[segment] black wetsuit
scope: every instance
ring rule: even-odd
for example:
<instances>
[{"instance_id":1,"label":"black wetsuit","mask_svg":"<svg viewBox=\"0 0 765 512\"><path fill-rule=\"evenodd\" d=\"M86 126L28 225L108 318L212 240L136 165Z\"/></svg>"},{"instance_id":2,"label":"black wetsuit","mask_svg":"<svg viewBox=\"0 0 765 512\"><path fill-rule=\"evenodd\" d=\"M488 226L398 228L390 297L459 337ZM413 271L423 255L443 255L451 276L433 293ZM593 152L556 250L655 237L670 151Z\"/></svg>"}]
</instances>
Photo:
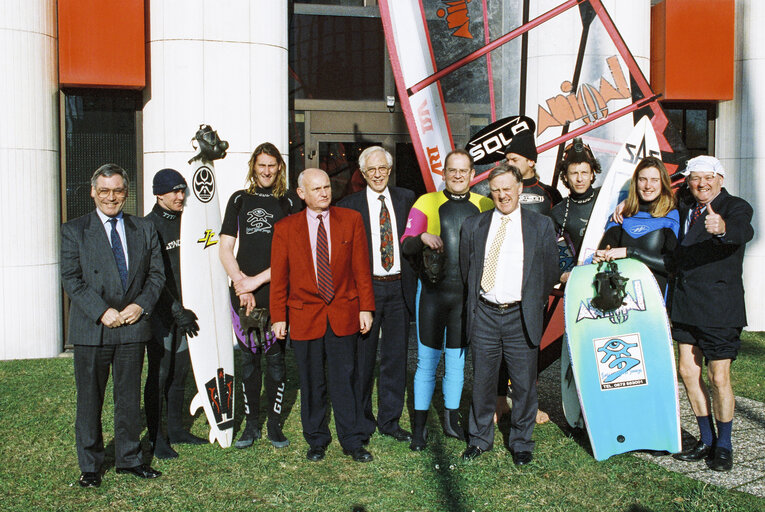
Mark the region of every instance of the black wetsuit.
<instances>
[{"instance_id":1,"label":"black wetsuit","mask_svg":"<svg viewBox=\"0 0 765 512\"><path fill-rule=\"evenodd\" d=\"M254 276L270 267L273 227L277 221L303 208L300 199L290 190L281 198L274 198L271 189L258 188L253 195L241 189L229 198L220 234L238 238L239 245L236 257L240 270L247 276ZM232 286L230 290L234 330L239 342L242 364L242 376L247 422L257 426L262 379L261 352L265 352L267 369L266 382L266 391L268 402L268 422L279 420L286 375L284 360L284 342L275 338L268 327L264 333L257 330L242 333L238 313L240 301ZM256 307L268 310L270 284L266 283L254 292ZM255 343L256 336L263 348L259 349Z\"/></svg>"},{"instance_id":2,"label":"black wetsuit","mask_svg":"<svg viewBox=\"0 0 765 512\"><path fill-rule=\"evenodd\" d=\"M447 191L424 194L415 203L410 211L406 230L402 238L401 250L405 257L409 258L415 268L422 268L422 254L424 246L420 236L424 232L440 236L443 242L443 269L441 278L435 285L422 276L417 309L418 345L418 365L414 380L415 410L428 410L435 385L435 375L442 350L445 350L445 372L443 384L443 391L446 408L452 410L458 409L464 378L465 340L463 325L463 286L459 264L459 251L460 231L463 221L468 217L494 207L493 202L486 197L471 193L454 195Z\"/></svg>"},{"instance_id":3,"label":"black wetsuit","mask_svg":"<svg viewBox=\"0 0 765 512\"><path fill-rule=\"evenodd\" d=\"M565 232L569 237L572 243L575 257L579 252L594 204L600 189L595 189L591 187L581 194L577 194L572 192L552 209L551 216L557 232Z\"/></svg>"},{"instance_id":4,"label":"black wetsuit","mask_svg":"<svg viewBox=\"0 0 765 512\"><path fill-rule=\"evenodd\" d=\"M652 217L649 212L652 204L640 204L638 213L633 216L625 217L622 224L615 223L610 221L606 227L606 231L601 241L599 248L604 250L608 245L612 248L627 247L627 257L638 259L650 268L663 294L666 294L668 274L665 257L672 254L677 246L679 229L679 214L676 209L672 210L664 217Z\"/></svg>"},{"instance_id":5,"label":"black wetsuit","mask_svg":"<svg viewBox=\"0 0 765 512\"><path fill-rule=\"evenodd\" d=\"M166 281L151 318L153 338L147 345L148 368L144 392L144 401L149 437L154 444L160 429L160 422L164 399L167 398L167 430L171 441L183 436L183 418L188 416L184 403L184 393L186 380L190 366L190 359L186 336L179 332L173 316L184 309L181 300L180 261L180 233L181 213L168 211L156 204L146 217L156 228L162 252Z\"/></svg>"},{"instance_id":6,"label":"black wetsuit","mask_svg":"<svg viewBox=\"0 0 765 512\"><path fill-rule=\"evenodd\" d=\"M523 179L523 189L519 199L520 207L549 216L554 206L562 200L559 191L550 186L540 182L537 177Z\"/></svg>"}]
</instances>

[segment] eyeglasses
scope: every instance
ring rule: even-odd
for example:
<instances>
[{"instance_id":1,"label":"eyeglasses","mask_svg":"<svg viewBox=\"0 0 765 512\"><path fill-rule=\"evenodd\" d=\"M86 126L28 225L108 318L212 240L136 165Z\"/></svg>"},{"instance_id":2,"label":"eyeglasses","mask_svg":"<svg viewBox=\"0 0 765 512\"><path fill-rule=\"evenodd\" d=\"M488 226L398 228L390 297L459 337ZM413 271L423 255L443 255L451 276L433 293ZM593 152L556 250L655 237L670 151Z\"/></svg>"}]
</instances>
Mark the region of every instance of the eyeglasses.
<instances>
[{"instance_id":1,"label":"eyeglasses","mask_svg":"<svg viewBox=\"0 0 765 512\"><path fill-rule=\"evenodd\" d=\"M453 176L456 175L469 175L472 169L468 169L446 168L445 170L445 174L448 174Z\"/></svg>"},{"instance_id":2,"label":"eyeglasses","mask_svg":"<svg viewBox=\"0 0 765 512\"><path fill-rule=\"evenodd\" d=\"M96 189L96 193L99 198L104 199L108 197L113 193L115 197L120 198L125 197L127 193L127 188L118 188L116 189Z\"/></svg>"},{"instance_id":3,"label":"eyeglasses","mask_svg":"<svg viewBox=\"0 0 765 512\"><path fill-rule=\"evenodd\" d=\"M377 174L384 175L389 173L391 169L391 167L387 166L379 166L377 167L370 167L365 169L363 173L372 175Z\"/></svg>"}]
</instances>

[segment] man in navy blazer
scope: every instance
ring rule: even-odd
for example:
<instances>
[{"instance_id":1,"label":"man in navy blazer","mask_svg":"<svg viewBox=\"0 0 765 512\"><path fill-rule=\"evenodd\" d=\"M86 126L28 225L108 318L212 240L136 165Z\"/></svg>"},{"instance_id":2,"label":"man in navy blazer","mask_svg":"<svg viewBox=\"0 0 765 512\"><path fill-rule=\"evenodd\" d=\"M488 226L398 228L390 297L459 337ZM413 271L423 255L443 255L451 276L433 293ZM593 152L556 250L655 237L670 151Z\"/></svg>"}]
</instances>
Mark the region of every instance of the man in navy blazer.
<instances>
[{"instance_id":1,"label":"man in navy blazer","mask_svg":"<svg viewBox=\"0 0 765 512\"><path fill-rule=\"evenodd\" d=\"M679 371L698 424L701 440L674 457L680 460L693 461L709 458L709 468L718 471L729 471L733 467L731 435L735 401L730 379L730 368L740 346L740 332L747 325L742 274L745 244L753 238L754 232L751 223L753 209L745 200L731 195L722 186L726 171L716 157L698 156L688 161L685 173L690 195L679 203L681 223L680 242L672 258L675 284L671 307L672 332L679 349ZM703 379L702 369L706 360L709 390ZM715 419L717 433L712 423L712 415Z\"/></svg>"},{"instance_id":2,"label":"man in navy blazer","mask_svg":"<svg viewBox=\"0 0 765 512\"><path fill-rule=\"evenodd\" d=\"M469 445L462 456L463 460L471 460L493 448L494 434L495 391L501 361L505 361L512 384L511 426L508 443L516 466L531 463L534 443L531 438L538 406L536 386L538 350L543 331L545 305L550 293L560 277L556 239L552 222L547 216L519 207L519 200L523 187L521 171L515 166L503 164L491 171L488 181L495 208L468 218L462 224L460 242L460 269L466 285L466 331L473 355L474 379L469 421Z\"/></svg>"},{"instance_id":3,"label":"man in navy blazer","mask_svg":"<svg viewBox=\"0 0 765 512\"><path fill-rule=\"evenodd\" d=\"M79 483L83 488L100 486L104 451L101 420L103 400L110 369L114 380L115 463L117 473L130 473L142 478L156 478L162 474L143 463L139 439L142 428L140 409L141 372L144 356L145 343L152 336L149 316L157 301L165 281L163 264L157 233L151 222L122 212L128 193L128 180L126 172L116 164L105 164L96 170L91 180L91 194L97 210L61 225L61 275L63 287L71 300L67 340L74 345L74 366L77 391L76 422L75 426L78 460L81 471Z\"/></svg>"},{"instance_id":4,"label":"man in navy blazer","mask_svg":"<svg viewBox=\"0 0 765 512\"><path fill-rule=\"evenodd\" d=\"M404 232L409 211L415 199L414 193L407 189L389 186L388 182L392 168L392 155L379 145L364 149L359 158L360 171L367 183L366 188L341 200L338 205L360 212L366 229L376 308L371 330L367 334L359 336L357 351L359 377L357 381L363 419L363 430L368 439L377 428L383 434L403 442L411 441L411 433L400 427L399 420L403 411L406 380L407 345L410 319L414 314L414 304L416 293L416 274L407 260L401 256L400 239ZM378 413L376 419L373 413L371 396L373 387L378 346L378 340L380 349L380 372L378 380Z\"/></svg>"}]
</instances>

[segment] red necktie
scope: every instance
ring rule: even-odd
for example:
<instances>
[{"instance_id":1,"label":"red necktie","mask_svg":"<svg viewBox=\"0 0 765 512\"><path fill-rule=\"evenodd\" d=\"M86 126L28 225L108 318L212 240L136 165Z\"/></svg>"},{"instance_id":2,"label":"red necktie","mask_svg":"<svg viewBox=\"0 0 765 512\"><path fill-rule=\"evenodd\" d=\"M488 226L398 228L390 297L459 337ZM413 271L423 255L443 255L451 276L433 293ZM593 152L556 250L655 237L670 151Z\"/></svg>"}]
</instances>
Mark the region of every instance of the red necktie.
<instances>
[{"instance_id":1,"label":"red necktie","mask_svg":"<svg viewBox=\"0 0 765 512\"><path fill-rule=\"evenodd\" d=\"M690 216L689 229L691 228L698 218L699 218L704 207L704 205L697 203L693 210L692 211Z\"/></svg>"},{"instance_id":2,"label":"red necktie","mask_svg":"<svg viewBox=\"0 0 765 512\"><path fill-rule=\"evenodd\" d=\"M331 270L329 260L329 256L327 236L323 221L323 215L318 215L319 222L318 226L316 250L317 270L317 281L319 293L325 303L330 303L334 296Z\"/></svg>"}]
</instances>

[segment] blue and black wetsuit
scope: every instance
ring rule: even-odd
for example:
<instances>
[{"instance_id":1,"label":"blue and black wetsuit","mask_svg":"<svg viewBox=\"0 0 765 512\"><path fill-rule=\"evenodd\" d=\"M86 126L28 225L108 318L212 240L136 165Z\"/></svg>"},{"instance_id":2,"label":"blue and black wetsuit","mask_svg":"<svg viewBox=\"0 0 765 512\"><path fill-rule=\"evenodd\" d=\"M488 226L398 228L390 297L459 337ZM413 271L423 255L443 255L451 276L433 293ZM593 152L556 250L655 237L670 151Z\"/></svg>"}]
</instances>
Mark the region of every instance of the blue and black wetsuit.
<instances>
[{"instance_id":1,"label":"blue and black wetsuit","mask_svg":"<svg viewBox=\"0 0 765 512\"><path fill-rule=\"evenodd\" d=\"M650 268L662 292L666 298L668 272L666 266L666 256L672 253L678 244L679 222L679 214L677 209L673 209L665 217L653 217L649 212L652 205L640 203L639 211L633 216L626 217L621 225L611 221L607 224L605 233L598 248L605 249L607 245L612 248L627 247L627 257L638 259Z\"/></svg>"}]
</instances>

